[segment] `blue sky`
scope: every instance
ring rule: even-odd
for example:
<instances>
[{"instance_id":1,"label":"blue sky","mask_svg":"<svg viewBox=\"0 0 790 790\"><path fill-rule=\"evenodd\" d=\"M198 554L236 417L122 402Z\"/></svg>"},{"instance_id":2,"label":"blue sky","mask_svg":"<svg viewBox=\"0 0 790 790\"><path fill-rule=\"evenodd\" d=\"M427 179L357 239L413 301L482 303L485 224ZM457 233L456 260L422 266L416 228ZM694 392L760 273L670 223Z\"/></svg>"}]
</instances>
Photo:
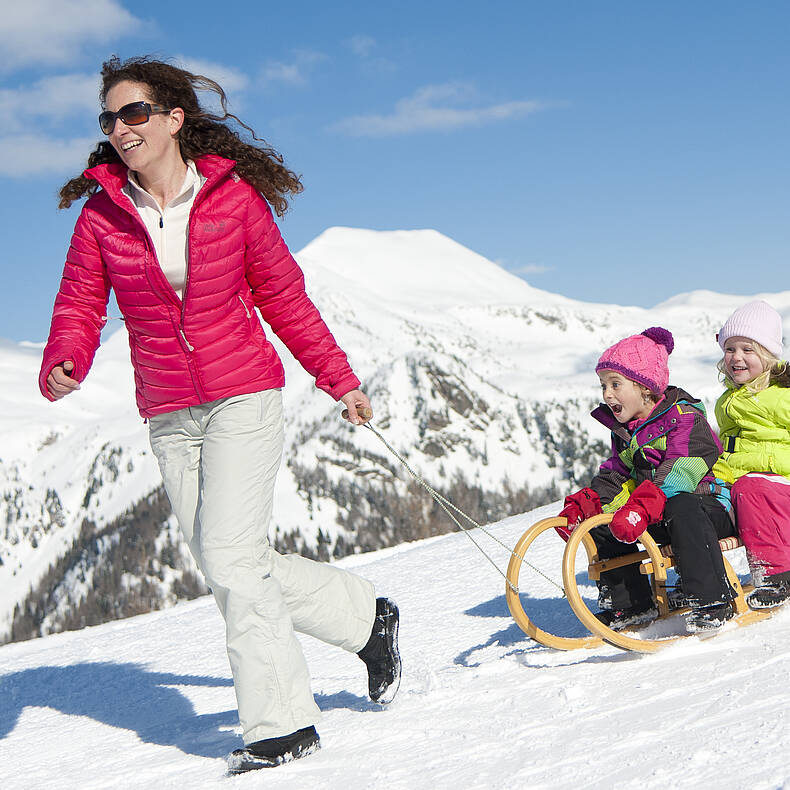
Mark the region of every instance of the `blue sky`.
<instances>
[{"instance_id":1,"label":"blue sky","mask_svg":"<svg viewBox=\"0 0 790 790\"><path fill-rule=\"evenodd\" d=\"M299 2L99 0L26 0L4 9L0 22L0 167L3 289L0 294L0 338L43 341L77 209L57 211L55 194L63 181L80 171L100 132L96 123L98 70L109 54L167 56L220 81L231 96L231 107L302 174L305 188L280 226L294 252L331 225L384 229L434 228L526 278L532 285L580 299L651 306L677 293L703 288L737 294L786 290L789 257L790 2L702 2L498 2Z\"/></svg>"}]
</instances>

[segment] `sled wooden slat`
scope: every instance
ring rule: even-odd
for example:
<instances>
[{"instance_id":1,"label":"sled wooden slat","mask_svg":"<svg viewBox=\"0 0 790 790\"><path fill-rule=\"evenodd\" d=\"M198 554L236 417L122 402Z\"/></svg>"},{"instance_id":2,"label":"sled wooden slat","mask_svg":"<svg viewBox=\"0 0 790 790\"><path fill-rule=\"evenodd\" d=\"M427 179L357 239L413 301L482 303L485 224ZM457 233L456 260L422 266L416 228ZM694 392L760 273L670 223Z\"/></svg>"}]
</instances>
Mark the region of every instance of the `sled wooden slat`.
<instances>
[{"instance_id":1,"label":"sled wooden slat","mask_svg":"<svg viewBox=\"0 0 790 790\"><path fill-rule=\"evenodd\" d=\"M612 514L601 514L587 520L575 528L566 544L562 562L563 584L566 597L576 616L593 636L578 638L559 637L537 627L524 611L519 595L508 585L506 589L506 597L511 613L518 624L527 635L544 645L564 650L594 647L604 642L625 650L648 653L654 652L692 634L685 633L659 639L642 639L629 635L627 631L614 631L597 619L585 603L579 591L576 576L576 556L580 546L584 545L588 560L588 579L597 580L603 571L638 563L641 572L649 575L659 618L682 613L688 609L670 610L667 592L667 571L675 565L675 558L670 544L659 547L649 534L645 533L638 539L643 548L621 557L603 560L598 558L595 545L589 533L597 526L611 522ZM738 626L750 624L770 617L773 611L769 609L750 610L744 596L753 589L751 585L742 586L730 563L723 557L728 579L737 596L732 602L735 613L733 620ZM522 536L510 561L507 575L508 581L517 588L522 559L530 545L539 534L558 526L567 526L564 518L556 517L543 520L530 527ZM723 553L743 546L737 536L719 540Z\"/></svg>"},{"instance_id":2,"label":"sled wooden slat","mask_svg":"<svg viewBox=\"0 0 790 790\"><path fill-rule=\"evenodd\" d=\"M744 545L740 539L741 538L734 536L719 539L719 544L722 552L724 552L742 547ZM674 551L671 544L667 544L660 547L661 554L665 557L674 557Z\"/></svg>"},{"instance_id":3,"label":"sled wooden slat","mask_svg":"<svg viewBox=\"0 0 790 790\"><path fill-rule=\"evenodd\" d=\"M599 560L589 565L588 573L590 580L598 580L602 572L626 566L637 561L642 561L649 558L648 552L643 550L619 557ZM720 548L724 552L744 546L738 537L727 537L719 540ZM674 553L671 544L667 544L660 547L661 557L674 559ZM640 572L644 574L652 574L652 564L648 562L641 565ZM673 561L668 567L674 567Z\"/></svg>"},{"instance_id":4,"label":"sled wooden slat","mask_svg":"<svg viewBox=\"0 0 790 790\"><path fill-rule=\"evenodd\" d=\"M600 577L600 573L632 564L639 559L639 561L649 558L647 551L640 551L614 558L600 560L591 563L588 569L589 579L597 581Z\"/></svg>"}]
</instances>

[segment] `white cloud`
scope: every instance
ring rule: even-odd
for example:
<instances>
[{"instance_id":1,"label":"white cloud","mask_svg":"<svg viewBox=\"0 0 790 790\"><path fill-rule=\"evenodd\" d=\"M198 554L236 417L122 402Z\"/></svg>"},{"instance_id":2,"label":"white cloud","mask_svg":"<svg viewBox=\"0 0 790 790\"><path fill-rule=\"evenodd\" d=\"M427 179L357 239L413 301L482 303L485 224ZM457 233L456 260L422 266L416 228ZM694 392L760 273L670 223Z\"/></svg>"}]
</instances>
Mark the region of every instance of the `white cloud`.
<instances>
[{"instance_id":1,"label":"white cloud","mask_svg":"<svg viewBox=\"0 0 790 790\"><path fill-rule=\"evenodd\" d=\"M277 82L294 85L299 84L304 84L306 79L302 71L298 65L279 62L270 62L261 70L261 77L263 82L268 83L273 83Z\"/></svg>"},{"instance_id":2,"label":"white cloud","mask_svg":"<svg viewBox=\"0 0 790 790\"><path fill-rule=\"evenodd\" d=\"M72 63L85 45L106 42L118 37L138 32L144 24L114 0L12 0L5 3L0 16L0 71L11 71L31 64L44 65Z\"/></svg>"},{"instance_id":3,"label":"white cloud","mask_svg":"<svg viewBox=\"0 0 790 790\"><path fill-rule=\"evenodd\" d=\"M291 62L275 61L268 61L262 68L260 74L260 80L264 85L281 84L299 86L306 84L310 74L317 64L328 59L326 55L319 52L307 50L299 50L294 53L294 57Z\"/></svg>"},{"instance_id":4,"label":"white cloud","mask_svg":"<svg viewBox=\"0 0 790 790\"><path fill-rule=\"evenodd\" d=\"M356 35L348 40L348 45L353 52L357 55L364 58L369 56L376 46L376 40L367 35Z\"/></svg>"},{"instance_id":5,"label":"white cloud","mask_svg":"<svg viewBox=\"0 0 790 790\"><path fill-rule=\"evenodd\" d=\"M84 169L89 154L96 146L97 138L77 138L65 140L38 135L17 135L0 138L0 176L26 178L47 173L62 173L76 175Z\"/></svg>"},{"instance_id":6,"label":"white cloud","mask_svg":"<svg viewBox=\"0 0 790 790\"><path fill-rule=\"evenodd\" d=\"M86 165L88 155L102 137L96 121L100 108L99 101L100 79L99 74L80 74L74 73L42 78L34 83L13 88L0 88L0 116L5 119L0 140L0 176L14 177L50 173L77 173ZM198 59L180 58L182 65L191 71L202 74L216 80L229 92L245 89L249 81L245 75L237 70ZM67 131L65 121L75 121L83 132L88 127L95 128L95 137L74 137L74 131Z\"/></svg>"},{"instance_id":7,"label":"white cloud","mask_svg":"<svg viewBox=\"0 0 790 790\"><path fill-rule=\"evenodd\" d=\"M7 134L29 128L31 118L43 118L55 121L77 116L91 117L99 115L99 94L100 80L97 74L66 74L41 79L29 86L11 89L0 89L0 116L5 119L3 132Z\"/></svg>"},{"instance_id":8,"label":"white cloud","mask_svg":"<svg viewBox=\"0 0 790 790\"><path fill-rule=\"evenodd\" d=\"M467 83L450 83L439 85L432 85L421 88L412 95L397 102L393 112L387 115L362 115L350 117L335 124L332 129L356 136L385 136L406 134L424 131L444 131L517 118L545 109L548 105L535 101L519 100L483 106L463 107L478 95L473 86Z\"/></svg>"},{"instance_id":9,"label":"white cloud","mask_svg":"<svg viewBox=\"0 0 790 790\"><path fill-rule=\"evenodd\" d=\"M393 61L384 57L374 57L374 55L379 49L378 42L373 37L364 34L360 34L352 37L344 42L345 46L351 50L360 60L360 67L364 69L366 73L377 72L383 74L390 74L398 70L397 64Z\"/></svg>"},{"instance_id":10,"label":"white cloud","mask_svg":"<svg viewBox=\"0 0 790 790\"><path fill-rule=\"evenodd\" d=\"M178 65L195 74L207 77L217 82L227 94L244 91L249 86L249 77L237 69L201 59L184 56L178 56L176 60Z\"/></svg>"},{"instance_id":11,"label":"white cloud","mask_svg":"<svg viewBox=\"0 0 790 790\"><path fill-rule=\"evenodd\" d=\"M218 83L224 90L228 99L228 111L236 114L243 105L241 94L248 88L250 81L247 75L237 69L212 62L207 60L185 56L177 56L175 60L177 65L195 74L207 77ZM222 109L217 95L211 91L199 91L198 98L202 107L210 112L221 115Z\"/></svg>"}]
</instances>

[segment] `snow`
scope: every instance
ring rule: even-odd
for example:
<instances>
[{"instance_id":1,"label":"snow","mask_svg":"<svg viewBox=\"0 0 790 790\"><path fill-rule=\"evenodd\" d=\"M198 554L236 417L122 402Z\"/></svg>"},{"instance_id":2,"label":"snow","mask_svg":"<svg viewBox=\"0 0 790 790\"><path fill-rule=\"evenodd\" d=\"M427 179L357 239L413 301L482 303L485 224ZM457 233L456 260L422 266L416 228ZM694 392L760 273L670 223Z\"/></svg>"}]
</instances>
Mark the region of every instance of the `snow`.
<instances>
[{"instance_id":1,"label":"snow","mask_svg":"<svg viewBox=\"0 0 790 790\"><path fill-rule=\"evenodd\" d=\"M0 434L3 438L0 456L0 492L17 492L23 509L18 519L0 511L0 521L5 521L6 534L41 526L41 507L47 490L57 491L64 513L64 525L39 539L37 549L30 546L18 533L14 538L20 546L0 568L0 579L4 593L0 609L0 633L10 616L14 604L22 600L44 571L70 548L84 518L90 518L100 524L109 522L153 490L162 480L148 443L147 434L135 406L134 389L126 332L117 332L106 338L98 351L93 369L79 391L55 404L44 400L37 388L42 349L28 343L0 345L0 367L5 385L0 395ZM87 484L93 476L106 477L106 469L90 474L98 458L106 456L104 449L120 448L118 486L107 485L83 508Z\"/></svg>"},{"instance_id":2,"label":"snow","mask_svg":"<svg viewBox=\"0 0 790 790\"><path fill-rule=\"evenodd\" d=\"M551 441L573 434L589 445L609 439L606 430L587 416L600 391L593 367L602 349L626 335L656 324L669 327L675 336L671 381L703 400L710 410L721 389L714 367L720 352L712 337L728 313L750 298L699 291L675 297L652 309L581 302L537 289L482 256L435 231L379 231L331 227L295 255L305 272L308 290L371 397L375 418L416 469L441 485L458 475L490 491L501 491L506 478L514 488L569 484ZM159 472L148 445L147 430L137 412L126 332L121 321L112 320L90 373L79 391L53 405L38 394L37 380L42 344L0 342L0 369L4 384L0 397L0 584L0 640L8 631L14 608L74 542L85 518L101 529L160 484ZM315 548L317 524L331 541L345 533L336 503L316 491L309 502L290 462L310 471L318 466L331 482L359 480L358 457L382 452L374 436L342 425L337 405L325 395L276 338L272 339L285 364L286 445L272 525L282 533L297 531ZM438 382L464 388L476 401L468 412L450 401ZM765 295L790 324L790 292ZM46 503L49 489L58 497L63 517L54 525Z\"/></svg>"},{"instance_id":3,"label":"snow","mask_svg":"<svg viewBox=\"0 0 790 790\"><path fill-rule=\"evenodd\" d=\"M404 678L398 697L386 711L367 701L364 667L358 659L304 637L321 719L322 751L294 764L229 780L223 757L241 743L220 615L209 597L120 622L0 647L0 788L19 788L343 788L677 788L790 788L789 669L790 607L746 629L728 623L714 639L685 638L654 655L628 654L609 647L565 653L533 644L512 621L504 599L504 581L464 535L454 534L343 559L339 564L369 578L400 605ZM603 347L653 324L668 326L676 337L671 379L711 405L720 390L714 367L719 353L712 336L728 313L751 297L700 291L679 295L651 309L577 302L536 289L436 231L381 232L332 227L299 253L311 296L373 397L376 426L435 485L458 470L493 486L511 473L515 482L554 475L536 436L520 429L520 415L554 403L545 424L578 418L592 432L585 405L597 393L593 365ZM54 405L41 399L36 384L42 345L0 342L1 517L4 521L6 562L0 569L0 630L31 584L69 547L84 516L105 524L160 483L143 424L136 412L126 333L120 330L106 337L82 390ZM339 424L336 408L276 340L286 368L287 456L314 466L327 436L343 434L360 449L383 452L372 433ZM525 567L519 581L530 617L568 637L584 633L554 584ZM421 451L415 398L447 412L448 424L434 439L455 435L465 440L433 466ZM424 371L432 366L462 382L490 406L486 425L475 410L463 417L436 398ZM274 522L283 529L312 527L288 466L282 466ZM529 560L558 580L562 542L550 533L530 548ZM490 530L510 547L530 524L558 510L557 505L501 521ZM65 521L30 541L44 519L47 488L58 493ZM332 535L337 507L327 499L316 504L315 524ZM504 570L509 553L478 531L475 536ZM790 322L790 291L764 296ZM682 624L669 620L643 634L677 633ZM745 560L736 551L735 569L745 577ZM84 505L91 483L102 482Z\"/></svg>"},{"instance_id":4,"label":"snow","mask_svg":"<svg viewBox=\"0 0 790 790\"><path fill-rule=\"evenodd\" d=\"M320 276L327 276L339 293L361 290L370 293L378 303L383 298L417 314L426 307L440 308L502 301L504 293L510 296L504 301L520 304L541 295L554 301L572 303L564 298L539 291L491 261L431 229L413 231L380 231L335 227L326 230L297 254L300 265Z\"/></svg>"},{"instance_id":5,"label":"snow","mask_svg":"<svg viewBox=\"0 0 790 790\"><path fill-rule=\"evenodd\" d=\"M511 619L504 599L504 581L463 534L456 533L339 562L373 581L379 593L393 596L401 610L400 645L405 670L399 696L386 710L366 700L364 667L357 658L304 636L304 645L322 718L318 724L323 750L287 766L226 778L224 755L241 744L220 618L211 598L203 598L156 613L0 648L0 786L7 790L35 788L291 788L352 789L491 788L790 788L788 711L790 707L790 606L746 629L728 623L715 638L688 637L651 656L623 652L611 647L565 652L550 650L529 640ZM519 579L525 607L545 628L550 621L565 635L583 634L557 589L525 566ZM533 521L556 512L557 504L492 525L490 533L510 547ZM557 579L562 541L548 533L531 547L528 560ZM503 569L509 554L479 530L475 536ZM741 575L746 569L740 551L728 554Z\"/></svg>"}]
</instances>

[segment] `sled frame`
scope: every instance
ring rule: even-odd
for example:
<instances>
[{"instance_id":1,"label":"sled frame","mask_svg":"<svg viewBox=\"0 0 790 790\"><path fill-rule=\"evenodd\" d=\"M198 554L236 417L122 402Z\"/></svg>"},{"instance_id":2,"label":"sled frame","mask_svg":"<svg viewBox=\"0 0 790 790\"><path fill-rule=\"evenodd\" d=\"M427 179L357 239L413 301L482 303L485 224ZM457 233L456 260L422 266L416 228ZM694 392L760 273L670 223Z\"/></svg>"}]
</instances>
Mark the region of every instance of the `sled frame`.
<instances>
[{"instance_id":1,"label":"sled frame","mask_svg":"<svg viewBox=\"0 0 790 790\"><path fill-rule=\"evenodd\" d=\"M568 526L565 517L554 517L541 520L526 530L517 543L510 560L507 571L506 600L512 616L521 629L531 638L543 645L560 650L589 649L606 643L625 650L647 653L655 652L680 639L696 635L688 633L656 639L642 639L629 635L627 631L614 631L596 618L582 598L576 579L576 559L580 546L584 547L588 560L587 575L591 581L598 580L602 571L631 564L639 564L640 572L650 576L651 587L659 619L683 613L689 609L670 609L667 594L667 571L676 564L670 545L660 547L646 531L638 540L642 549L620 557L609 559L599 559L594 541L589 533L594 527L610 523L613 514L601 514L588 519L574 529L566 545L562 561L562 571L564 592L575 615L592 635L584 637L562 637L540 628L527 614L518 592L518 582L523 560L530 546L538 536L551 529ZM720 541L727 577L736 594L732 603L735 613L733 620L739 626L765 619L773 614L771 609L750 610L744 596L754 588L750 585L743 586L724 553L743 545L738 538L726 538Z\"/></svg>"}]
</instances>

